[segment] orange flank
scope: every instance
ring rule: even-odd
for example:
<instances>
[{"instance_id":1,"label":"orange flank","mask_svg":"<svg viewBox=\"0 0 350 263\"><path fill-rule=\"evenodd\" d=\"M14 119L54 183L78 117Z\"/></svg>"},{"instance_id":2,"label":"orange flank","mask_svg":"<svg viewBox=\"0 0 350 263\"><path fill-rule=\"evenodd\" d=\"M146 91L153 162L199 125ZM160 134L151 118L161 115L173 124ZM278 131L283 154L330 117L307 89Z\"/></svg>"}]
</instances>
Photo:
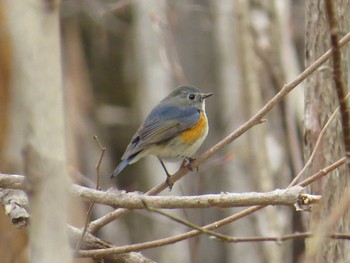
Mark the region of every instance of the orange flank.
<instances>
[{"instance_id":1,"label":"orange flank","mask_svg":"<svg viewBox=\"0 0 350 263\"><path fill-rule=\"evenodd\" d=\"M192 127L184 131L180 134L181 139L186 143L191 144L203 136L206 129L207 123L207 119L204 115L202 111L200 114L200 117L197 123Z\"/></svg>"}]
</instances>

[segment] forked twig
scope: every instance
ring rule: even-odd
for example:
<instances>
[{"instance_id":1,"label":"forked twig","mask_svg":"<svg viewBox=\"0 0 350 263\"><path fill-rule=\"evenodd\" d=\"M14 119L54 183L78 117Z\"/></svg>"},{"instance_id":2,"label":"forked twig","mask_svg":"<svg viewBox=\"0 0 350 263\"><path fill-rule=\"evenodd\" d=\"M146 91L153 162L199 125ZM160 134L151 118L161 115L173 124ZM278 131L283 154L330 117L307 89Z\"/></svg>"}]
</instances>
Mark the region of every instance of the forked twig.
<instances>
[{"instance_id":1,"label":"forked twig","mask_svg":"<svg viewBox=\"0 0 350 263\"><path fill-rule=\"evenodd\" d=\"M103 147L98 138L95 134L93 137L93 138L98 144L101 151L101 153L98 162L96 166L96 190L100 190L100 173L99 169L105 153L107 148ZM86 217L86 219L81 237L78 242L75 251L76 253L80 250L81 246L82 243L87 232L88 226L88 224L90 220L90 218L95 202L92 202L89 207Z\"/></svg>"}]
</instances>

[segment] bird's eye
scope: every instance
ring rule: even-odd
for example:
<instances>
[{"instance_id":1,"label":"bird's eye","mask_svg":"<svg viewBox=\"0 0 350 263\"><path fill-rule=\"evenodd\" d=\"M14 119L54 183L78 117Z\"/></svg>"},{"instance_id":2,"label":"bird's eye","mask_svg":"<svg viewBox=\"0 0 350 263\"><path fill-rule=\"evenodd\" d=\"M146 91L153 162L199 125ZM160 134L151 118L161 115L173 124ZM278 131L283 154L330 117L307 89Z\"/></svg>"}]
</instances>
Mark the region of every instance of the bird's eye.
<instances>
[{"instance_id":1,"label":"bird's eye","mask_svg":"<svg viewBox=\"0 0 350 263\"><path fill-rule=\"evenodd\" d=\"M190 100L194 100L195 98L195 94L189 94L188 97Z\"/></svg>"}]
</instances>

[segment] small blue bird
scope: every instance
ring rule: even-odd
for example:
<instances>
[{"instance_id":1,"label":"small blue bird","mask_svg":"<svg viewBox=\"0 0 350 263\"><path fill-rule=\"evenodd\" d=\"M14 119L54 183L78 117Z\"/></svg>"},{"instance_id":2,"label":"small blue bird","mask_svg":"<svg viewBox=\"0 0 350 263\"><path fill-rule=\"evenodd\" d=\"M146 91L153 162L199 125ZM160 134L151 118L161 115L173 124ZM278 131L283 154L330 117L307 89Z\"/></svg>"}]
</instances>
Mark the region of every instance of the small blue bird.
<instances>
[{"instance_id":1,"label":"small blue bird","mask_svg":"<svg viewBox=\"0 0 350 263\"><path fill-rule=\"evenodd\" d=\"M205 111L205 99L211 96L213 93L202 93L199 89L189 86L183 86L177 88L173 91L156 106L149 114L144 122L139 128L132 138L124 154L121 159L122 161L114 171L111 177L115 177L129 164L133 164L141 158L147 155L153 155L157 156L168 177L166 181L170 189L172 186L169 182L170 176L162 160L165 159L185 159L191 161L193 156L206 138L209 129L207 117Z\"/></svg>"}]
</instances>

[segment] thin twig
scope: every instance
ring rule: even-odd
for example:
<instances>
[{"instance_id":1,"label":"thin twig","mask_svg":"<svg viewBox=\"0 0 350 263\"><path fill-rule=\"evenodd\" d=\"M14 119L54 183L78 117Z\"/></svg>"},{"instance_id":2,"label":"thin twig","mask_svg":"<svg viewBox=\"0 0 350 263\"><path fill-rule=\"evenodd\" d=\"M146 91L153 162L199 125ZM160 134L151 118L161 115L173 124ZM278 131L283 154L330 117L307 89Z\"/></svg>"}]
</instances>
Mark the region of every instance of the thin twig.
<instances>
[{"instance_id":1,"label":"thin twig","mask_svg":"<svg viewBox=\"0 0 350 263\"><path fill-rule=\"evenodd\" d=\"M292 181L289 185L289 187L294 186L299 179L301 178L305 171L311 164L315 156L322 139L327 129L331 122L335 117L340 107L337 107L329 118L319 134L313 150L307 162L304 166L303 168L298 174ZM350 92L346 95L345 99L348 99L349 95L350 97Z\"/></svg>"},{"instance_id":2,"label":"thin twig","mask_svg":"<svg viewBox=\"0 0 350 263\"><path fill-rule=\"evenodd\" d=\"M314 174L308 178L298 184L299 185L303 187L304 187L310 184L315 181L331 172L347 162L347 157L344 157L335 162L325 168L322 169L318 172Z\"/></svg>"},{"instance_id":3,"label":"thin twig","mask_svg":"<svg viewBox=\"0 0 350 263\"><path fill-rule=\"evenodd\" d=\"M158 209L151 207L143 200L144 207L149 211L152 212L162 215L174 221L189 227L196 230L200 231L200 232L205 234L216 238L224 241L228 241L230 238L231 237L221 234L215 232L201 227L186 220L184 220L171 214L165 212L159 209Z\"/></svg>"},{"instance_id":4,"label":"thin twig","mask_svg":"<svg viewBox=\"0 0 350 263\"><path fill-rule=\"evenodd\" d=\"M318 149L321 143L323 137L329 125L334 118L339 109L340 108L337 108L330 117L327 122L324 126L319 134L314 148L308 160L300 172L299 172L297 176L295 176L291 183L290 182L289 187L294 186L297 182L303 175L307 168L311 165L313 160L316 155Z\"/></svg>"},{"instance_id":5,"label":"thin twig","mask_svg":"<svg viewBox=\"0 0 350 263\"><path fill-rule=\"evenodd\" d=\"M144 201L144 205L147 210L151 212L157 213L166 217L174 221L199 231L202 233L215 238L221 241L237 243L242 242L260 242L273 241L278 243L289 240L294 239L303 239L308 238L314 236L314 234L310 232L298 233L290 234L281 236L269 237L232 237L209 230L182 219L158 209L151 207ZM341 239L350 240L350 234L336 233L331 234L325 234L325 237L336 239ZM348 198L349 200L350 194Z\"/></svg>"},{"instance_id":6,"label":"thin twig","mask_svg":"<svg viewBox=\"0 0 350 263\"><path fill-rule=\"evenodd\" d=\"M312 232L297 233L272 237L273 236L263 237L233 237L218 233L204 228L190 222L182 219L158 209L151 207L144 201L144 206L148 211L156 213L166 217L174 221L189 227L209 236L221 241L226 242L232 243L253 242L262 242L273 241L279 243L289 240L294 239L303 239L315 236ZM332 234L325 234L325 236L330 238L337 239L341 239L350 240L350 234L336 233Z\"/></svg>"},{"instance_id":7,"label":"thin twig","mask_svg":"<svg viewBox=\"0 0 350 263\"><path fill-rule=\"evenodd\" d=\"M100 157L96 166L96 177L97 175L96 184L96 190L100 190L100 166L102 162L104 155L106 151L106 149L101 143L96 135L94 135L93 138L98 144L101 151Z\"/></svg>"},{"instance_id":8,"label":"thin twig","mask_svg":"<svg viewBox=\"0 0 350 263\"><path fill-rule=\"evenodd\" d=\"M103 147L98 138L95 134L93 137L93 138L98 144L101 151L101 153L97 164L96 165L96 190L100 190L100 166L107 148ZM75 251L76 253L80 250L82 243L87 232L89 222L93 207L94 207L95 202L92 202L90 205L87 213L85 222L83 230L81 237L78 242Z\"/></svg>"},{"instance_id":9,"label":"thin twig","mask_svg":"<svg viewBox=\"0 0 350 263\"><path fill-rule=\"evenodd\" d=\"M308 257L312 258L316 258L317 253L321 248L323 241L327 236L325 233L329 231L335 226L348 210L350 205L350 187L347 187L344 191L341 198L331 209L331 210L328 215L324 220L324 221L319 223L316 229L316 231L310 247L314 248Z\"/></svg>"},{"instance_id":10,"label":"thin twig","mask_svg":"<svg viewBox=\"0 0 350 263\"><path fill-rule=\"evenodd\" d=\"M260 237L230 237L227 242L241 243L242 242L264 242L271 241L275 242L280 243L284 241L298 239L302 239L309 238L314 236L314 234L310 232L306 232L302 233L297 233L284 235L280 236ZM337 233L334 233L326 235L328 238L337 239L349 240L350 238L350 234Z\"/></svg>"}]
</instances>

